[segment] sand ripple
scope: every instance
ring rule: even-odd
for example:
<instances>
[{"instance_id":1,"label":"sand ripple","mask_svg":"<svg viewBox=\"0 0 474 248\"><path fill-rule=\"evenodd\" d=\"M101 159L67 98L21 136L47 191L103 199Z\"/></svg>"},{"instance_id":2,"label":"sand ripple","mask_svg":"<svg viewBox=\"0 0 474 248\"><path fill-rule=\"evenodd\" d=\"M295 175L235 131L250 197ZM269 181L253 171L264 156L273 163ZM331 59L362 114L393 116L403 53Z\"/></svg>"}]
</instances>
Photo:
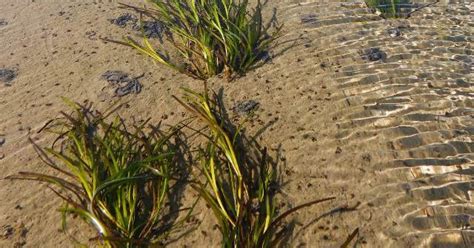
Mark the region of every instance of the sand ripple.
<instances>
[{"instance_id":1,"label":"sand ripple","mask_svg":"<svg viewBox=\"0 0 474 248\"><path fill-rule=\"evenodd\" d=\"M336 112L322 111L333 116L337 127L335 137L341 145L341 150L351 149L355 150L354 156L364 155L368 162L362 168L374 178L368 190L362 186L354 186L368 191L362 192L366 210L374 213L371 221L384 223L382 229L376 230L380 244L388 241L393 245L402 247L407 244L417 247L421 245L433 247L474 247L474 208L472 194L474 187L474 116L473 51L471 45L474 39L472 14L474 6L463 1L450 1L449 5L442 3L415 13L410 19L383 20L368 12L362 4L319 1L285 1L293 4L282 3L280 18L299 28L306 44L296 49L304 49L305 57L322 60L320 65L331 79L336 91L330 96L335 102ZM373 61L361 56L363 49L375 48L387 55ZM400 30L400 36L390 35L391 27ZM308 59L302 62L315 62Z\"/></svg>"}]
</instances>

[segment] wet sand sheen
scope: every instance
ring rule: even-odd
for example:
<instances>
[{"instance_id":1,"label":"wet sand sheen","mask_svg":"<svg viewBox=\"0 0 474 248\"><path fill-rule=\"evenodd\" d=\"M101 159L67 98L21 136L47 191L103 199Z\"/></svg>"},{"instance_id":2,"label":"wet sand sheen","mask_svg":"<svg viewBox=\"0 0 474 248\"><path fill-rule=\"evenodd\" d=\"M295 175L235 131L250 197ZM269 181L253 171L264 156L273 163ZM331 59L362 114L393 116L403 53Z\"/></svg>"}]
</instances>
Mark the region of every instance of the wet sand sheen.
<instances>
[{"instance_id":1,"label":"wet sand sheen","mask_svg":"<svg viewBox=\"0 0 474 248\"><path fill-rule=\"evenodd\" d=\"M314 1L296 4L282 12L281 16L297 21L298 15L314 16L312 22L302 19L304 39L308 41L304 50L307 57L299 64L302 70L311 66L311 56L323 59L324 71L332 77L331 82L336 91L330 97L338 107L338 111L320 111L333 117L337 130L334 137L340 144L341 151L350 150L353 157L360 156L365 162L361 166L369 185L350 185L359 189L363 202L361 211L369 211L373 222L385 222L382 229L376 230L375 240L369 243L381 245L385 239L395 246L428 246L471 247L474 240L473 225L472 172L474 145L472 138L474 134L474 86L472 82L472 51L469 43L474 39L473 33L465 28L473 24L469 17L473 10L462 4L441 5L421 11L408 20L375 20L363 14L365 10L356 8L342 9L340 3L326 4ZM378 48L387 56L376 61L368 61L357 54L368 48ZM390 35L390 28L400 29L400 36ZM332 26L341 26L337 33ZM451 13L448 19L445 13Z\"/></svg>"},{"instance_id":2,"label":"wet sand sheen","mask_svg":"<svg viewBox=\"0 0 474 248\"><path fill-rule=\"evenodd\" d=\"M224 95L229 107L242 100L256 100L259 104L257 119L248 132L254 132L268 124L260 139L275 151L281 143L286 165L283 195L295 205L309 200L334 195L339 200L329 205L312 208L297 216L297 226L307 226L293 241L293 247L336 247L356 228L360 227L359 244L366 247L472 247L474 242L474 207L471 193L474 188L474 90L472 70L473 5L465 1L443 2L415 13L408 19L384 20L371 13L361 4L346 2L284 0L269 4L268 9L276 8L279 21L286 24L275 53L283 52L269 63L230 84L217 79L210 80L214 89L224 88ZM30 170L42 170L26 140L49 118L63 108L57 96L65 95L79 101L88 99L104 107L115 99L103 94L104 82L99 78L106 70L122 70L135 75L147 74L141 81L144 90L138 95L127 96L132 105L122 115L138 118L169 116L170 124L181 117L169 95L178 93L179 86L199 87L200 83L160 67L129 50L101 42L90 35L92 31L101 37L121 38L128 30L112 26L108 20L124 12L113 3L79 3L75 1L50 1L46 3L22 3L7 0L9 4L0 6L6 25L0 25L0 41L6 45L0 49L0 67L16 68L17 77L9 87L0 87L0 137L5 137L5 144L0 145L0 152L6 155L0 161L4 176L15 173L25 166ZM59 202L43 187L34 187L27 183L0 181L0 197L7 203L0 205L0 227L12 226L16 230L5 239L0 239L0 247L24 242L27 247L42 245L46 247L70 246L66 236L57 232L59 216L54 210ZM210 231L205 236L198 231L172 246L216 247L216 236ZM342 205L358 206L357 210L333 215L313 222L319 214ZM213 224L202 211L198 217L203 219L202 230L212 230ZM43 20L43 24L32 25L29 20ZM86 236L81 225L74 231ZM150 105L160 106L149 110Z\"/></svg>"}]
</instances>

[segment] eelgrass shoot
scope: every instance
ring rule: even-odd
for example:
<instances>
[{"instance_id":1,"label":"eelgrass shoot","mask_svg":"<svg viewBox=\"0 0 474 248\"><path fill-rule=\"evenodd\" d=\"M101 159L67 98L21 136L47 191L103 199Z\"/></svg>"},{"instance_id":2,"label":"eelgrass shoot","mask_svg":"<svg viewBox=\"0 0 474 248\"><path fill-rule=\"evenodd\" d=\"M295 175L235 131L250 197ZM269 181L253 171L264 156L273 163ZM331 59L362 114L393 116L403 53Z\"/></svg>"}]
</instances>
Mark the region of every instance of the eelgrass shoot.
<instances>
[{"instance_id":1,"label":"eelgrass shoot","mask_svg":"<svg viewBox=\"0 0 474 248\"><path fill-rule=\"evenodd\" d=\"M406 8L409 4L409 0L367 0L365 1L367 5L367 6L380 12L380 15L384 17L395 18L401 17L402 13L401 13L404 6Z\"/></svg>"},{"instance_id":2,"label":"eelgrass shoot","mask_svg":"<svg viewBox=\"0 0 474 248\"><path fill-rule=\"evenodd\" d=\"M195 78L204 80L220 73L224 73L227 79L242 74L263 63L268 51L282 27L271 23L264 23L262 15L263 4L258 0L255 6L251 6L248 0L147 0L152 8L139 8L126 5L163 23L167 31L167 39L178 54L177 58L169 55L169 52L161 48L157 50L144 35L143 42L139 42L129 37L123 42L117 42L132 47L156 61Z\"/></svg>"},{"instance_id":3,"label":"eelgrass shoot","mask_svg":"<svg viewBox=\"0 0 474 248\"><path fill-rule=\"evenodd\" d=\"M90 105L84 106L72 102L66 101L73 110L72 114L62 113L63 117L52 121L44 128L58 136L51 148L42 148L33 143L34 147L42 161L56 171L55 175L43 174L32 172L23 172L7 178L39 181L47 183L56 195L63 199L65 204L60 210L63 214L63 224L65 228L68 216L79 216L92 225L98 233L97 237L90 239L98 241L102 247L147 247L161 244L170 232L174 231L181 220L170 223L164 217L169 210L168 205L172 176L176 171L175 160L175 148L168 135L153 131L146 132L144 124L130 128L118 117L109 122L106 119L111 113L102 114L92 110Z\"/></svg>"},{"instance_id":4,"label":"eelgrass shoot","mask_svg":"<svg viewBox=\"0 0 474 248\"><path fill-rule=\"evenodd\" d=\"M257 149L252 150L249 144L245 142L240 142L240 129L232 131L228 122L223 119L225 115L222 106L216 97L211 99L207 93L201 94L185 89L184 101L177 99L186 109L203 121L209 130L207 136L209 141L201 151L201 162L200 169L204 177L191 185L197 191L210 207L217 221L222 238L222 247L253 248L276 247L281 244L287 235L284 220L287 216L303 208L334 199L331 197L306 203L279 214L274 199L278 177L278 171L275 164L269 161L265 150Z\"/></svg>"}]
</instances>

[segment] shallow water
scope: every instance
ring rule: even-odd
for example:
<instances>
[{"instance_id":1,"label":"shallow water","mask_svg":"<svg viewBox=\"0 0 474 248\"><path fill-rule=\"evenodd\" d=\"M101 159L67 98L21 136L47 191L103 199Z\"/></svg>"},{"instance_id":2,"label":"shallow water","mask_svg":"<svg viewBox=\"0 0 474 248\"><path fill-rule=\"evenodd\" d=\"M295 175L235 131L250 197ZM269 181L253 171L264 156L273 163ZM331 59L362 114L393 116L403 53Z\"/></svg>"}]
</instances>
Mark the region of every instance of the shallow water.
<instances>
[{"instance_id":1,"label":"shallow water","mask_svg":"<svg viewBox=\"0 0 474 248\"><path fill-rule=\"evenodd\" d=\"M337 131L334 137L340 144L341 150L355 150L354 156L363 156L367 162L363 166L369 186L351 185L362 190L363 209L376 209L370 219L384 227L376 231L377 243L374 247L385 247L386 243L398 247L474 247L474 206L472 196L474 188L474 113L473 52L471 44L474 40L473 4L466 1L446 1L414 13L407 19L382 19L369 12L363 5L355 2L302 1L283 1L280 6L279 20L290 25L294 37L301 34L304 45L294 49L305 56L300 68L309 68L316 58L324 61L325 72L336 90L332 95L337 111L322 111L336 119ZM376 49L386 55L367 58L364 49ZM390 35L389 29L398 28L400 36Z\"/></svg>"}]
</instances>

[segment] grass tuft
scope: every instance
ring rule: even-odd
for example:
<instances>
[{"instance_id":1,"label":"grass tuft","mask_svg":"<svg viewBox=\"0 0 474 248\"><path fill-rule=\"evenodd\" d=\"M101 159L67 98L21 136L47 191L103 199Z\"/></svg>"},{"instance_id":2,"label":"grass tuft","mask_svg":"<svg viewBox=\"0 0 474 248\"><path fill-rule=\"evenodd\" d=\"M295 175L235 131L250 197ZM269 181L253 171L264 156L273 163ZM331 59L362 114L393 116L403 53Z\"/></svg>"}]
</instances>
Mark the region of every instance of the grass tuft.
<instances>
[{"instance_id":1,"label":"grass tuft","mask_svg":"<svg viewBox=\"0 0 474 248\"><path fill-rule=\"evenodd\" d=\"M209 142L201 150L201 164L200 169L203 175L203 180L192 185L211 208L218 223L219 229L222 235L222 247L246 247L250 248L275 247L284 242L286 229L283 221L287 216L303 208L334 199L331 197L306 203L279 214L274 199L278 182L278 173L275 163L271 163L268 158L265 149L256 150L251 148L249 144L241 140L240 129L233 132L228 123L222 118L226 115L217 98L211 99L207 93L201 94L185 89L184 101L175 98L188 110L204 122L209 130L208 138Z\"/></svg>"},{"instance_id":2,"label":"grass tuft","mask_svg":"<svg viewBox=\"0 0 474 248\"><path fill-rule=\"evenodd\" d=\"M250 6L249 0L146 0L152 5L151 9L141 8L124 5L162 22L167 30L167 39L178 53L178 58L172 59L167 52L160 48L158 52L144 35L142 43L129 37L123 42L117 42L132 47L156 61L198 79L206 79L223 72L228 80L235 76L242 74L264 62L264 58L269 48L281 29L281 26L277 26L274 31L270 33L271 23L264 24L262 13L263 4L258 0L256 6Z\"/></svg>"},{"instance_id":3,"label":"grass tuft","mask_svg":"<svg viewBox=\"0 0 474 248\"><path fill-rule=\"evenodd\" d=\"M205 93L198 93L185 88L183 99L174 98L191 113L205 123L206 128L201 130L191 129L206 141L196 149L190 146L189 140L171 141L182 133L176 127L167 135L154 128L148 131L147 122L129 128L122 119L118 117L109 122L110 116L114 110L102 114L93 110L89 104L85 106L66 101L73 110L71 114L62 112L63 116L48 123L44 129L53 132L58 137L50 148L42 148L32 143L42 161L57 172L53 175L30 172L23 172L7 178L45 182L66 204L60 210L63 214L63 225L65 229L67 217L72 215L81 217L96 229L98 236L92 239L107 247L153 247L166 245L168 236L188 220L198 200L202 199L210 206L221 233L223 247L244 247L253 248L276 247L284 244L290 237L293 227L284 220L290 215L304 208L335 199L330 197L305 203L285 211L277 207L275 196L278 190L280 175L277 164L267 154L266 149L261 149L255 141L246 139L240 128L234 128L228 119L222 103L214 93L211 99L206 88ZM181 173L178 165L193 166L199 161L198 168L201 173L187 183L200 194L193 206L186 210L185 216L179 219L176 212L185 211L176 206L173 213L171 205L179 205L174 189ZM184 153L190 156L197 154L197 157L185 159Z\"/></svg>"},{"instance_id":4,"label":"grass tuft","mask_svg":"<svg viewBox=\"0 0 474 248\"><path fill-rule=\"evenodd\" d=\"M108 123L105 119L114 111L104 114L92 110L90 105L84 106L65 100L73 110L72 114L62 113L63 117L49 122L45 128L58 136L51 148L42 148L33 143L35 149L43 162L56 171L60 175L43 174L32 172L23 172L7 178L46 182L56 195L63 199L66 205L59 210L63 213L63 227L66 227L67 216L80 216L94 227L98 233L98 237L93 238L106 247L140 247L160 244L183 220L170 223L166 216L173 177L176 173L175 148L169 136L155 131L145 132L145 123L129 129L119 117Z\"/></svg>"},{"instance_id":5,"label":"grass tuft","mask_svg":"<svg viewBox=\"0 0 474 248\"><path fill-rule=\"evenodd\" d=\"M367 0L365 1L367 5L367 6L373 9L378 10L383 17L396 18L401 17L402 13L401 13L404 5L409 5L409 1L407 0Z\"/></svg>"}]
</instances>

